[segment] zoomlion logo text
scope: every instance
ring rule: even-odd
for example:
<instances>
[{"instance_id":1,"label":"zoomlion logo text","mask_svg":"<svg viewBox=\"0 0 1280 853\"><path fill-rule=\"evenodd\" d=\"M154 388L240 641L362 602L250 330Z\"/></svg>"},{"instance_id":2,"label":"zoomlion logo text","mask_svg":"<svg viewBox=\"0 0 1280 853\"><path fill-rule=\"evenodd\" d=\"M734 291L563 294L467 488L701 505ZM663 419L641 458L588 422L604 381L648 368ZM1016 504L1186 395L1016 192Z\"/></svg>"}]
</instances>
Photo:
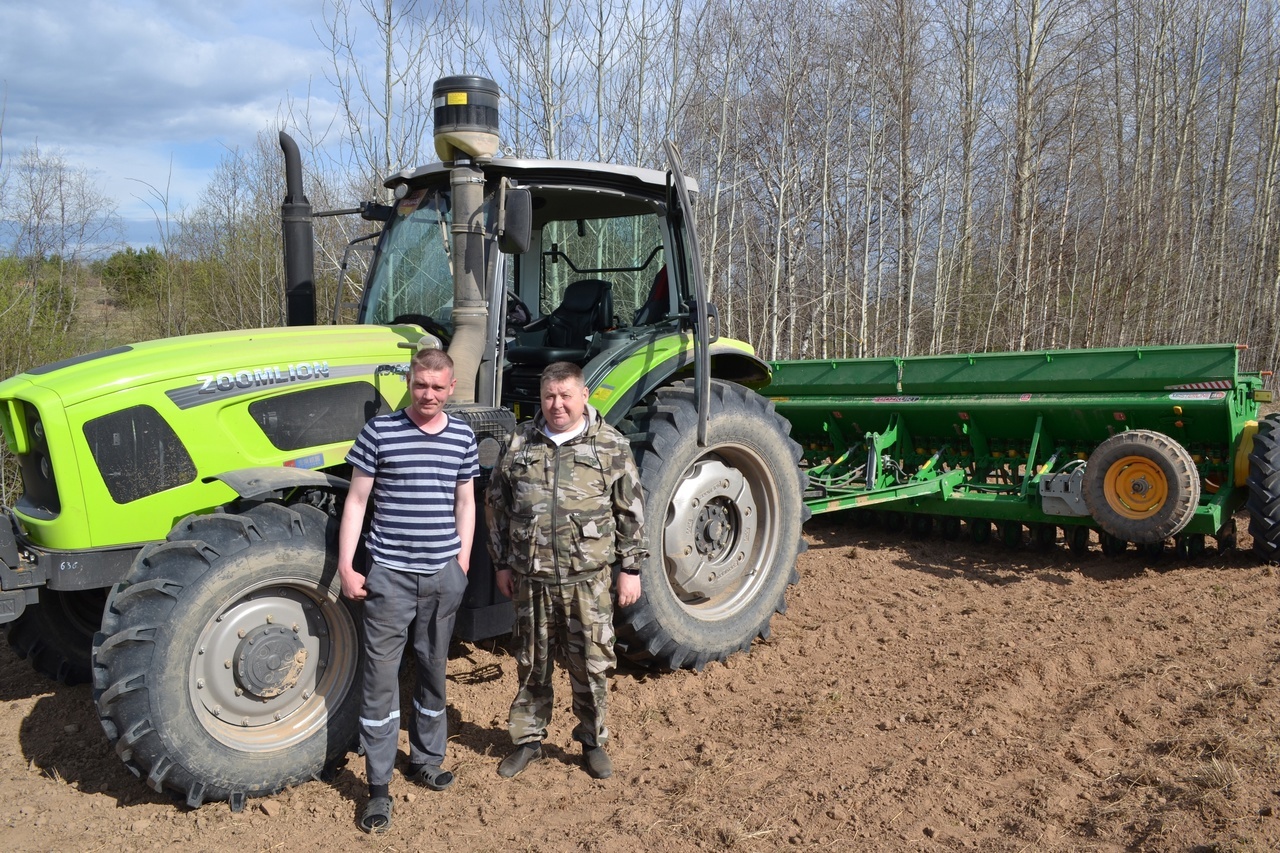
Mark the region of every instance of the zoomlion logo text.
<instances>
[{"instance_id":1,"label":"zoomlion logo text","mask_svg":"<svg viewBox=\"0 0 1280 853\"><path fill-rule=\"evenodd\" d=\"M241 370L197 377L200 395L248 388L328 378L330 373L329 364L325 362L291 364L286 367L274 366Z\"/></svg>"}]
</instances>

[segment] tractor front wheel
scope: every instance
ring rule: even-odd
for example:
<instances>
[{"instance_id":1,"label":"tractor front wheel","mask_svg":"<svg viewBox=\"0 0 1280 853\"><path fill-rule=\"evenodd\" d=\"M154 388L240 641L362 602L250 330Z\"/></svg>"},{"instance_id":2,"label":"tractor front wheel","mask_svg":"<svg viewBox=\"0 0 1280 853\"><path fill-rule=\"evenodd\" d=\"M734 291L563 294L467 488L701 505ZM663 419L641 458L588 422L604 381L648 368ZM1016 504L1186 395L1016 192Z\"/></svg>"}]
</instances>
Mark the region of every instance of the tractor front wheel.
<instances>
[{"instance_id":1,"label":"tractor front wheel","mask_svg":"<svg viewBox=\"0 0 1280 853\"><path fill-rule=\"evenodd\" d=\"M99 628L107 595L107 589L75 591L62 591L45 588L40 591L40 603L29 607L7 628L8 642L19 657L30 660L33 669L46 676L69 685L84 683L91 679L90 652L94 635Z\"/></svg>"},{"instance_id":2,"label":"tractor front wheel","mask_svg":"<svg viewBox=\"0 0 1280 853\"><path fill-rule=\"evenodd\" d=\"M155 790L176 790L192 808L207 800L230 800L234 810L242 808L246 797L263 796L316 777L345 754L355 739L358 708L357 674L359 651L357 619L341 597L332 538L336 527L326 513L312 506L265 503L239 514L221 513L186 518L170 534L167 542L145 549L110 598L94 648L94 693L102 726L119 756Z\"/></svg>"}]
</instances>

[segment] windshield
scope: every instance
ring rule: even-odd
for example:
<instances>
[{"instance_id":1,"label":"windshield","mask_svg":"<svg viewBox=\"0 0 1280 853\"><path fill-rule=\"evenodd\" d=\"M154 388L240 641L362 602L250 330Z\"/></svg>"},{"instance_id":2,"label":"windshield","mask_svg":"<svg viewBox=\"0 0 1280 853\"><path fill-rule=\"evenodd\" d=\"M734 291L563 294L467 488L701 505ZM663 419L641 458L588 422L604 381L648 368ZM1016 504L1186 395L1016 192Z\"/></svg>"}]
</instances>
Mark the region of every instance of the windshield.
<instances>
[{"instance_id":1,"label":"windshield","mask_svg":"<svg viewBox=\"0 0 1280 853\"><path fill-rule=\"evenodd\" d=\"M451 318L454 290L451 261L450 230L451 217L447 192L423 187L397 202L395 211L380 245L377 259L366 289L363 311L364 322L375 324L402 322L422 323L422 318L429 318L451 332L453 328Z\"/></svg>"}]
</instances>

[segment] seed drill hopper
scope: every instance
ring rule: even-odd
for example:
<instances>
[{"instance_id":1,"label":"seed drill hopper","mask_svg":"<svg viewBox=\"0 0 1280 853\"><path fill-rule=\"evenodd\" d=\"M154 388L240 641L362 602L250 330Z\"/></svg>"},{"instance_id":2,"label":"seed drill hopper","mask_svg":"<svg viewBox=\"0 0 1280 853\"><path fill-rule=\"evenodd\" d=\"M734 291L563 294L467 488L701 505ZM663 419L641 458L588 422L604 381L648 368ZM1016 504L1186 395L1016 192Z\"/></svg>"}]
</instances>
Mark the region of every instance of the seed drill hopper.
<instances>
[{"instance_id":1,"label":"seed drill hopper","mask_svg":"<svg viewBox=\"0 0 1280 853\"><path fill-rule=\"evenodd\" d=\"M1258 421L1259 403L1271 400L1261 373L1241 372L1236 345L1200 345L869 359L777 362L766 394L792 426L792 435L803 446L810 484L805 500L813 513L854 508L856 520L877 516L886 524L924 535L937 525L948 539L965 532L976 541L987 541L994 531L1009 547L1023 543L1028 528L1037 544L1052 545L1061 527L1066 542L1075 552L1088 549L1094 529L1105 553L1120 553L1134 543L1157 551L1171 540L1182 554L1196 555L1212 535L1223 545L1234 541L1233 514L1245 504L1251 487L1255 547L1269 560L1280 546L1280 531L1271 533L1272 492L1279 492L1280 453L1271 420Z\"/></svg>"}]
</instances>

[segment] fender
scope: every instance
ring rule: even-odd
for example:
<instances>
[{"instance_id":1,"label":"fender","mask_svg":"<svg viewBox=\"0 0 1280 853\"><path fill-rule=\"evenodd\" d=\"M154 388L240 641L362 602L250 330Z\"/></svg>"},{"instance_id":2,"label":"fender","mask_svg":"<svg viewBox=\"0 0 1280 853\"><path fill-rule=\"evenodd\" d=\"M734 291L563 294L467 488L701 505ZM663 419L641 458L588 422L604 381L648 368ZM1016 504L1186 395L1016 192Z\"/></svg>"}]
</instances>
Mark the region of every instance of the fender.
<instances>
[{"instance_id":1,"label":"fender","mask_svg":"<svg viewBox=\"0 0 1280 853\"><path fill-rule=\"evenodd\" d=\"M349 489L350 480L320 471L302 468L264 466L234 470L204 478L205 482L220 481L229 486L243 499L258 500L283 497L283 492L296 488L313 487L344 493Z\"/></svg>"},{"instance_id":2,"label":"fender","mask_svg":"<svg viewBox=\"0 0 1280 853\"><path fill-rule=\"evenodd\" d=\"M586 367L588 386L592 389L590 402L610 424L617 425L646 395L676 379L692 374L694 356L690 341L672 337L654 346L640 343L633 347L606 353ZM721 338L710 346L711 377L758 389L769 384L772 372L769 364L755 355L749 345Z\"/></svg>"}]
</instances>

